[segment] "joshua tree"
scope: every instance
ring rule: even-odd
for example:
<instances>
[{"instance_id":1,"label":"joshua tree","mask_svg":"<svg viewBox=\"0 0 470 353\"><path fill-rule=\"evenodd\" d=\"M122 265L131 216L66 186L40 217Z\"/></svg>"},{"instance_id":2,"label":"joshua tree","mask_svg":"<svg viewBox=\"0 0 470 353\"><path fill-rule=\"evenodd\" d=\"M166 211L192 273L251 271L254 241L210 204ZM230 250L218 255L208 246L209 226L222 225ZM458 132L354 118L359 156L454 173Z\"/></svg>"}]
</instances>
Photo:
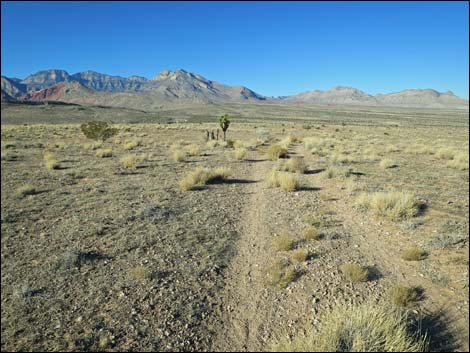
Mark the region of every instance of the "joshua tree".
<instances>
[{"instance_id":1,"label":"joshua tree","mask_svg":"<svg viewBox=\"0 0 470 353\"><path fill-rule=\"evenodd\" d=\"M226 139L226 132L229 127L230 123L230 121L227 114L223 114L219 119L219 122L222 130L224 134L224 142Z\"/></svg>"}]
</instances>

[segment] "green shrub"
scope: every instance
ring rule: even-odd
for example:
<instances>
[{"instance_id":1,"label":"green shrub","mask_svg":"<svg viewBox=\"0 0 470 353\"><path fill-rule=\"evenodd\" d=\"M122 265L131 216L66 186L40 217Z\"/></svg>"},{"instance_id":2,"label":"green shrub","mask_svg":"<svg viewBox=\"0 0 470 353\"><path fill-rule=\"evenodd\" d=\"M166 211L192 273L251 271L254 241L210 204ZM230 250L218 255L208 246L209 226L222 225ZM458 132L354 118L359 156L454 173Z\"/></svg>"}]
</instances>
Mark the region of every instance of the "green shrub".
<instances>
[{"instance_id":1,"label":"green shrub","mask_svg":"<svg viewBox=\"0 0 470 353\"><path fill-rule=\"evenodd\" d=\"M95 140L99 140L103 141L117 134L118 130L116 128L112 128L110 124L106 122L100 121L91 121L86 123L85 123L80 126L82 132L87 138Z\"/></svg>"}]
</instances>

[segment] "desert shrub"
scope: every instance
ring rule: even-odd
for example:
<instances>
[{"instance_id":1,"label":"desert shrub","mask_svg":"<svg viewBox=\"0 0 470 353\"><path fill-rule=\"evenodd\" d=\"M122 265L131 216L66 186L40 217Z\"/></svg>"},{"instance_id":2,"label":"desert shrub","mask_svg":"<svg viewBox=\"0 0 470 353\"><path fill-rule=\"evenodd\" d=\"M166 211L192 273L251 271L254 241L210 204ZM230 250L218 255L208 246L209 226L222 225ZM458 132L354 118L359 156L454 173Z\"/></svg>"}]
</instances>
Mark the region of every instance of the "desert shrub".
<instances>
[{"instance_id":1,"label":"desert shrub","mask_svg":"<svg viewBox=\"0 0 470 353\"><path fill-rule=\"evenodd\" d=\"M109 138L117 134L118 130L112 127L109 123L101 121L91 121L81 125L80 128L82 132L87 138L91 139L104 141Z\"/></svg>"},{"instance_id":2,"label":"desert shrub","mask_svg":"<svg viewBox=\"0 0 470 353\"><path fill-rule=\"evenodd\" d=\"M413 247L404 251L401 256L403 260L410 261L417 261L425 259L427 255L426 251L417 247Z\"/></svg>"},{"instance_id":3,"label":"desert shrub","mask_svg":"<svg viewBox=\"0 0 470 353\"><path fill-rule=\"evenodd\" d=\"M187 146L186 145L185 149L188 153L189 155L194 156L199 156L200 154L200 150L198 146L194 144L192 144Z\"/></svg>"},{"instance_id":4,"label":"desert shrub","mask_svg":"<svg viewBox=\"0 0 470 353\"><path fill-rule=\"evenodd\" d=\"M316 227L312 226L310 226L304 230L304 239L309 240L318 240L321 238L321 234Z\"/></svg>"},{"instance_id":5,"label":"desert shrub","mask_svg":"<svg viewBox=\"0 0 470 353\"><path fill-rule=\"evenodd\" d=\"M310 331L306 335L300 334L292 339L283 338L272 344L269 351L288 352L420 352L427 351L427 337L412 332L408 314L397 308L382 304L367 302L362 304L350 306L343 304L337 304L325 316L325 320L320 324L318 332Z\"/></svg>"},{"instance_id":6,"label":"desert shrub","mask_svg":"<svg viewBox=\"0 0 470 353\"><path fill-rule=\"evenodd\" d=\"M175 149L171 151L171 157L173 161L177 162L181 162L185 160L186 155L184 151L177 149Z\"/></svg>"},{"instance_id":7,"label":"desert shrub","mask_svg":"<svg viewBox=\"0 0 470 353\"><path fill-rule=\"evenodd\" d=\"M36 188L30 184L26 184L16 189L16 195L21 198L22 198L29 195L34 195L36 192Z\"/></svg>"},{"instance_id":8,"label":"desert shrub","mask_svg":"<svg viewBox=\"0 0 470 353\"><path fill-rule=\"evenodd\" d=\"M307 150L311 150L315 148L319 150L323 149L324 148L333 148L337 142L335 139L328 138L312 137L305 137L304 139L303 137L304 146Z\"/></svg>"},{"instance_id":9,"label":"desert shrub","mask_svg":"<svg viewBox=\"0 0 470 353\"><path fill-rule=\"evenodd\" d=\"M280 234L282 235L275 236L272 241L272 245L274 250L277 251L287 251L292 249L294 241L294 239L291 235L287 234Z\"/></svg>"},{"instance_id":10,"label":"desert shrub","mask_svg":"<svg viewBox=\"0 0 470 353\"><path fill-rule=\"evenodd\" d=\"M448 147L437 149L436 156L440 159L452 160L457 153L453 148Z\"/></svg>"},{"instance_id":11,"label":"desert shrub","mask_svg":"<svg viewBox=\"0 0 470 353\"><path fill-rule=\"evenodd\" d=\"M274 144L270 146L269 147L267 152L269 159L273 160L277 160L279 158L283 158L287 156L287 149L283 147L278 144Z\"/></svg>"},{"instance_id":12,"label":"desert shrub","mask_svg":"<svg viewBox=\"0 0 470 353\"><path fill-rule=\"evenodd\" d=\"M350 263L345 263L340 266L340 269L346 278L347 279L352 282L363 282L367 281L368 277L368 271L360 266L356 264Z\"/></svg>"},{"instance_id":13,"label":"desert shrub","mask_svg":"<svg viewBox=\"0 0 470 353\"><path fill-rule=\"evenodd\" d=\"M239 147L234 150L234 156L236 160L242 160L246 157L246 153L247 153L246 149L244 148Z\"/></svg>"},{"instance_id":14,"label":"desert shrub","mask_svg":"<svg viewBox=\"0 0 470 353\"><path fill-rule=\"evenodd\" d=\"M415 306L420 296L419 291L417 288L399 285L389 288L388 295L391 302L397 306L402 307L409 308Z\"/></svg>"},{"instance_id":15,"label":"desert shrub","mask_svg":"<svg viewBox=\"0 0 470 353\"><path fill-rule=\"evenodd\" d=\"M137 162L138 160L136 156L128 154L128 155L123 156L120 160L120 163L123 168L128 169L135 169L137 166Z\"/></svg>"},{"instance_id":16,"label":"desert shrub","mask_svg":"<svg viewBox=\"0 0 470 353\"><path fill-rule=\"evenodd\" d=\"M275 287L282 289L287 287L290 283L294 281L296 276L296 271L294 266L290 262L283 259L276 259L267 267L265 280L267 285Z\"/></svg>"},{"instance_id":17,"label":"desert shrub","mask_svg":"<svg viewBox=\"0 0 470 353\"><path fill-rule=\"evenodd\" d=\"M369 194L366 193L360 194L356 201L356 205L364 207L374 214L380 216L382 216L394 221L413 217L417 215L419 211L419 203L415 198L414 194L406 192L377 192Z\"/></svg>"},{"instance_id":18,"label":"desert shrub","mask_svg":"<svg viewBox=\"0 0 470 353\"><path fill-rule=\"evenodd\" d=\"M302 262L306 261L307 258L309 253L308 254L308 250L303 248L299 248L294 250L291 252L291 255L294 260L298 262Z\"/></svg>"},{"instance_id":19,"label":"desert shrub","mask_svg":"<svg viewBox=\"0 0 470 353\"><path fill-rule=\"evenodd\" d=\"M112 156L112 149L108 148L110 149L100 149L96 150L96 156L102 158L107 158Z\"/></svg>"},{"instance_id":20,"label":"desert shrub","mask_svg":"<svg viewBox=\"0 0 470 353\"><path fill-rule=\"evenodd\" d=\"M256 134L258 138L258 139L262 141L262 143L265 143L271 140L271 136L269 131L263 128L257 128L256 130Z\"/></svg>"},{"instance_id":21,"label":"desert shrub","mask_svg":"<svg viewBox=\"0 0 470 353\"><path fill-rule=\"evenodd\" d=\"M379 167L382 169L386 169L393 168L397 166L395 162L393 160L389 159L382 159L379 164Z\"/></svg>"},{"instance_id":22,"label":"desert shrub","mask_svg":"<svg viewBox=\"0 0 470 353\"><path fill-rule=\"evenodd\" d=\"M7 149L12 149L16 147L15 143L10 141L2 141L1 143L1 147Z\"/></svg>"},{"instance_id":23,"label":"desert shrub","mask_svg":"<svg viewBox=\"0 0 470 353\"><path fill-rule=\"evenodd\" d=\"M321 177L325 179L340 178L345 178L350 176L352 172L350 168L346 167L338 166L329 166L322 172Z\"/></svg>"}]
</instances>

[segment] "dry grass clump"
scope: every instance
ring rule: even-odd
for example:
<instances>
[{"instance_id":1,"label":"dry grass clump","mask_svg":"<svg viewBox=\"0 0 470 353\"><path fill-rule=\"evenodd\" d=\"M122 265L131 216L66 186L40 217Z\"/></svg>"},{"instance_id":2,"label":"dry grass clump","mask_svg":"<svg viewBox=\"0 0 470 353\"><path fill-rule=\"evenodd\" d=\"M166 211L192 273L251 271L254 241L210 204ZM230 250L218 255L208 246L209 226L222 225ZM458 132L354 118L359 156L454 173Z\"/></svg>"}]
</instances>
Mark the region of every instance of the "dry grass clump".
<instances>
[{"instance_id":1,"label":"dry grass clump","mask_svg":"<svg viewBox=\"0 0 470 353\"><path fill-rule=\"evenodd\" d=\"M179 149L174 149L172 150L171 151L171 157L174 162L180 162L184 161L186 156L185 152Z\"/></svg>"},{"instance_id":2,"label":"dry grass clump","mask_svg":"<svg viewBox=\"0 0 470 353\"><path fill-rule=\"evenodd\" d=\"M309 240L317 240L321 239L321 234L316 227L312 226L311 226L304 230L304 239Z\"/></svg>"},{"instance_id":3,"label":"dry grass clump","mask_svg":"<svg viewBox=\"0 0 470 353\"><path fill-rule=\"evenodd\" d=\"M2 141L1 144L1 148L10 149L15 148L16 146L14 142L8 141Z\"/></svg>"},{"instance_id":4,"label":"dry grass clump","mask_svg":"<svg viewBox=\"0 0 470 353\"><path fill-rule=\"evenodd\" d=\"M296 261L299 262L305 262L309 254L307 249L301 248L300 248L293 250L291 253L292 258Z\"/></svg>"},{"instance_id":5,"label":"dry grass clump","mask_svg":"<svg viewBox=\"0 0 470 353\"><path fill-rule=\"evenodd\" d=\"M305 172L307 168L304 161L304 158L297 156L290 158L287 162L287 168L289 172L293 172L301 174Z\"/></svg>"},{"instance_id":6,"label":"dry grass clump","mask_svg":"<svg viewBox=\"0 0 470 353\"><path fill-rule=\"evenodd\" d=\"M300 184L296 176L289 173L281 172L274 170L268 176L267 181L268 187L280 187L283 191L290 192L298 189Z\"/></svg>"},{"instance_id":7,"label":"dry grass clump","mask_svg":"<svg viewBox=\"0 0 470 353\"><path fill-rule=\"evenodd\" d=\"M402 253L401 258L407 261L419 261L425 259L427 256L427 252L417 247L413 247L406 250Z\"/></svg>"},{"instance_id":8,"label":"dry grass clump","mask_svg":"<svg viewBox=\"0 0 470 353\"><path fill-rule=\"evenodd\" d=\"M359 196L356 201L357 205L364 207L374 214L380 216L386 217L393 221L410 218L416 216L419 211L419 204L415 197L412 193L400 191L402 192L379 192L368 194L369 193L364 193Z\"/></svg>"},{"instance_id":9,"label":"dry grass clump","mask_svg":"<svg viewBox=\"0 0 470 353\"><path fill-rule=\"evenodd\" d=\"M278 144L274 144L270 146L269 147L267 151L268 157L268 158L272 160L276 160L280 158L283 158L287 156L287 149Z\"/></svg>"},{"instance_id":10,"label":"dry grass clump","mask_svg":"<svg viewBox=\"0 0 470 353\"><path fill-rule=\"evenodd\" d=\"M21 198L22 198L29 195L34 195L36 192L36 188L30 184L27 184L17 188L15 193L17 194L15 195Z\"/></svg>"},{"instance_id":11,"label":"dry grass clump","mask_svg":"<svg viewBox=\"0 0 470 353\"><path fill-rule=\"evenodd\" d=\"M304 146L307 150L311 150L315 149L319 150L325 148L332 148L336 145L336 140L328 138L312 137L305 137L304 139L303 137Z\"/></svg>"},{"instance_id":12,"label":"dry grass clump","mask_svg":"<svg viewBox=\"0 0 470 353\"><path fill-rule=\"evenodd\" d=\"M102 158L107 158L112 156L112 149L108 148L110 149L100 149L96 150L96 156Z\"/></svg>"},{"instance_id":13,"label":"dry grass clump","mask_svg":"<svg viewBox=\"0 0 470 353\"><path fill-rule=\"evenodd\" d=\"M239 147L234 149L234 156L236 160L241 160L245 159L247 151L245 148Z\"/></svg>"},{"instance_id":14,"label":"dry grass clump","mask_svg":"<svg viewBox=\"0 0 470 353\"><path fill-rule=\"evenodd\" d=\"M354 157L348 154L340 153L335 153L331 155L331 160L335 163L347 164L356 163L358 162L357 158Z\"/></svg>"},{"instance_id":15,"label":"dry grass clump","mask_svg":"<svg viewBox=\"0 0 470 353\"><path fill-rule=\"evenodd\" d=\"M418 150L417 148L417 153L422 154L426 154L431 155L435 153L435 149L430 146L425 146L421 146Z\"/></svg>"},{"instance_id":16,"label":"dry grass clump","mask_svg":"<svg viewBox=\"0 0 470 353\"><path fill-rule=\"evenodd\" d=\"M445 147L443 148L439 148L441 149L437 150L436 155L439 159L452 160L457 153L455 150L455 149L449 147Z\"/></svg>"},{"instance_id":17,"label":"dry grass clump","mask_svg":"<svg viewBox=\"0 0 470 353\"><path fill-rule=\"evenodd\" d=\"M180 190L185 191L199 189L210 183L222 182L228 178L231 174L230 170L226 168L217 168L213 170L205 168L198 167L187 175L179 184Z\"/></svg>"},{"instance_id":18,"label":"dry grass clump","mask_svg":"<svg viewBox=\"0 0 470 353\"><path fill-rule=\"evenodd\" d=\"M52 145L54 148L63 150L64 149L68 146L67 145L65 142L61 141L56 141L52 143Z\"/></svg>"},{"instance_id":19,"label":"dry grass clump","mask_svg":"<svg viewBox=\"0 0 470 353\"><path fill-rule=\"evenodd\" d=\"M395 152L399 152L400 150L397 146L393 145L390 145L386 147L386 152L391 153Z\"/></svg>"},{"instance_id":20,"label":"dry grass clump","mask_svg":"<svg viewBox=\"0 0 470 353\"><path fill-rule=\"evenodd\" d=\"M368 271L360 266L356 264L350 263L345 263L340 266L340 269L348 280L352 282L363 282L367 281L368 277Z\"/></svg>"},{"instance_id":21,"label":"dry grass clump","mask_svg":"<svg viewBox=\"0 0 470 353\"><path fill-rule=\"evenodd\" d=\"M288 251L292 249L293 247L294 239L291 235L287 234L282 234L273 238L272 243L273 249L276 251Z\"/></svg>"},{"instance_id":22,"label":"dry grass clump","mask_svg":"<svg viewBox=\"0 0 470 353\"><path fill-rule=\"evenodd\" d=\"M415 306L420 297L419 292L417 288L399 285L393 287L388 291L388 295L392 303L396 305L396 306L408 308Z\"/></svg>"},{"instance_id":23,"label":"dry grass clump","mask_svg":"<svg viewBox=\"0 0 470 353\"><path fill-rule=\"evenodd\" d=\"M383 169L395 168L397 165L393 160L385 158L380 161L379 166L382 170Z\"/></svg>"},{"instance_id":24,"label":"dry grass clump","mask_svg":"<svg viewBox=\"0 0 470 353\"><path fill-rule=\"evenodd\" d=\"M130 272L133 278L141 280L150 278L152 274L151 270L148 267L141 265L140 266L134 267Z\"/></svg>"},{"instance_id":25,"label":"dry grass clump","mask_svg":"<svg viewBox=\"0 0 470 353\"><path fill-rule=\"evenodd\" d=\"M286 352L420 352L427 351L428 343L427 337L414 333L410 329L410 321L407 316L402 310L383 304L369 303L351 306L343 304L338 304L326 315L317 332L311 331L306 334L300 334L292 339L283 338L271 345L269 351Z\"/></svg>"},{"instance_id":26,"label":"dry grass clump","mask_svg":"<svg viewBox=\"0 0 470 353\"><path fill-rule=\"evenodd\" d=\"M135 155L130 155L130 154L123 156L120 160L120 165L126 169L134 169L136 168L138 159L137 158Z\"/></svg>"},{"instance_id":27,"label":"dry grass clump","mask_svg":"<svg viewBox=\"0 0 470 353\"><path fill-rule=\"evenodd\" d=\"M241 149L246 147L244 142L240 140L236 140L235 142L234 140L233 147L236 149Z\"/></svg>"},{"instance_id":28,"label":"dry grass clump","mask_svg":"<svg viewBox=\"0 0 470 353\"><path fill-rule=\"evenodd\" d=\"M134 139L130 140L126 140L123 145L123 148L127 150L131 150L139 146L141 146L142 143L140 139Z\"/></svg>"},{"instance_id":29,"label":"dry grass clump","mask_svg":"<svg viewBox=\"0 0 470 353\"><path fill-rule=\"evenodd\" d=\"M189 155L194 156L199 156L200 154L200 150L198 146L194 144L189 144L191 145L185 146L185 150L187 151Z\"/></svg>"},{"instance_id":30,"label":"dry grass clump","mask_svg":"<svg viewBox=\"0 0 470 353\"><path fill-rule=\"evenodd\" d=\"M209 140L208 142L207 140L206 146L211 149L216 147L216 146L220 145L219 141L217 140Z\"/></svg>"},{"instance_id":31,"label":"dry grass clump","mask_svg":"<svg viewBox=\"0 0 470 353\"><path fill-rule=\"evenodd\" d=\"M322 172L321 177L325 179L340 178L346 178L350 176L352 172L350 168L346 167L336 166L329 166Z\"/></svg>"},{"instance_id":32,"label":"dry grass clump","mask_svg":"<svg viewBox=\"0 0 470 353\"><path fill-rule=\"evenodd\" d=\"M97 141L97 142L86 143L84 144L84 148L87 150L96 150L102 147L103 143L101 141Z\"/></svg>"},{"instance_id":33,"label":"dry grass clump","mask_svg":"<svg viewBox=\"0 0 470 353\"><path fill-rule=\"evenodd\" d=\"M266 285L276 287L281 289L286 288L289 284L295 280L296 276L296 271L294 266L288 261L280 259L276 259L268 267L266 271Z\"/></svg>"},{"instance_id":34,"label":"dry grass clump","mask_svg":"<svg viewBox=\"0 0 470 353\"><path fill-rule=\"evenodd\" d=\"M469 169L469 154L467 153L461 153L461 152L454 155L453 160L449 161L447 164L448 167L455 169L461 170L465 170Z\"/></svg>"},{"instance_id":35,"label":"dry grass clump","mask_svg":"<svg viewBox=\"0 0 470 353\"><path fill-rule=\"evenodd\" d=\"M52 153L48 152L47 151L44 155L44 163L46 167L48 170L52 170L59 169L60 167L60 165L56 158Z\"/></svg>"}]
</instances>

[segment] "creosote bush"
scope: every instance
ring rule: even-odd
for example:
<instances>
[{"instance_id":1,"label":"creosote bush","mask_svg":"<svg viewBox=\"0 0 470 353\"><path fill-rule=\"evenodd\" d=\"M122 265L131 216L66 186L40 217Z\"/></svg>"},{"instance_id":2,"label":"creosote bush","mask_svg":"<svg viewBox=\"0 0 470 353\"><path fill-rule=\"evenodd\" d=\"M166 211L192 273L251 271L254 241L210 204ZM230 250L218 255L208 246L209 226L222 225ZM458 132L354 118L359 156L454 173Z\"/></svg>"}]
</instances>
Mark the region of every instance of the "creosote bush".
<instances>
[{"instance_id":1,"label":"creosote bush","mask_svg":"<svg viewBox=\"0 0 470 353\"><path fill-rule=\"evenodd\" d=\"M86 137L90 139L99 140L103 141L117 134L118 130L112 127L109 123L101 121L91 121L86 123L85 123L80 126L82 132Z\"/></svg>"},{"instance_id":2,"label":"creosote bush","mask_svg":"<svg viewBox=\"0 0 470 353\"><path fill-rule=\"evenodd\" d=\"M401 192L380 192L368 194L369 193L364 193L359 196L356 201L356 205L364 207L374 214L378 216L386 217L393 221L410 218L416 216L419 212L419 203L412 193L400 191Z\"/></svg>"},{"instance_id":3,"label":"creosote bush","mask_svg":"<svg viewBox=\"0 0 470 353\"><path fill-rule=\"evenodd\" d=\"M268 351L289 352L420 352L427 351L428 343L427 336L412 332L408 314L397 308L383 304L364 303L359 305L348 306L344 304L337 304L330 312L325 315L318 332L310 331L306 335L300 334L292 339L283 338L272 344Z\"/></svg>"},{"instance_id":4,"label":"creosote bush","mask_svg":"<svg viewBox=\"0 0 470 353\"><path fill-rule=\"evenodd\" d=\"M368 277L368 271L360 266L356 264L350 263L345 263L340 266L341 271L349 281L354 282L363 282L367 281Z\"/></svg>"}]
</instances>

